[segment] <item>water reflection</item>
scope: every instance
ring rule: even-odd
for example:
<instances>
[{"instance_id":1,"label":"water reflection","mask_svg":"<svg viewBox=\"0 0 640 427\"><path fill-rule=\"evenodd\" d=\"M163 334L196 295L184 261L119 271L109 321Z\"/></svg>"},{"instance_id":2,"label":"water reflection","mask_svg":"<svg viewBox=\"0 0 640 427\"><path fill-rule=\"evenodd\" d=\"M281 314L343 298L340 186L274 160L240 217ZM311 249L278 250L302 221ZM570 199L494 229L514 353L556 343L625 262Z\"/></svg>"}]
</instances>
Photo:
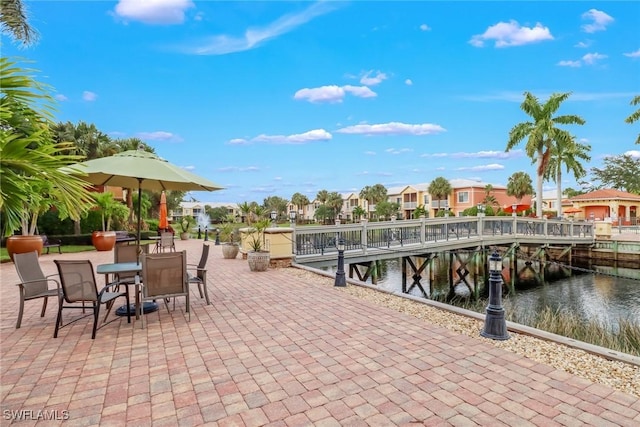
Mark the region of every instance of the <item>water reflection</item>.
<instances>
[{"instance_id":1,"label":"water reflection","mask_svg":"<svg viewBox=\"0 0 640 427\"><path fill-rule=\"evenodd\" d=\"M530 313L539 312L547 308L576 316L584 322L595 320L615 329L619 319L627 319L640 325L640 269L588 266L599 274L592 273L579 269L568 268L560 264L548 263L544 271L544 282L539 273L540 269L537 261L528 266L519 262L519 271L515 287L510 289L503 301L505 308L516 316L531 317ZM450 295L446 257L439 257L434 260L433 271L429 268L425 269L421 282L424 289L435 299L442 296ZM392 259L380 262L382 267L378 269L377 287L394 292L402 293L402 259ZM471 292L466 284L454 282L454 291L457 296L470 296ZM424 297L419 288L415 287L409 293L415 296ZM472 262L466 267L473 272L475 267ZM407 286L413 281L409 272ZM482 281L482 275L478 275L478 280ZM480 296L486 287L482 286Z\"/></svg>"}]
</instances>

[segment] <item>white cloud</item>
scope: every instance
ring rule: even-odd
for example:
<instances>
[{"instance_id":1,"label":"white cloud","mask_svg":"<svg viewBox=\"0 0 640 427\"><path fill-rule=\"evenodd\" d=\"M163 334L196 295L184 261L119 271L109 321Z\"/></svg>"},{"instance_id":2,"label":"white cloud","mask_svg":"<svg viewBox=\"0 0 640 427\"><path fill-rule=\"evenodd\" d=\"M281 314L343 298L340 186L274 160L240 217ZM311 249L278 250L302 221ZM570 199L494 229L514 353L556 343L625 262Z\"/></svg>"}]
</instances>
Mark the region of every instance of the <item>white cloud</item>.
<instances>
[{"instance_id":1,"label":"white cloud","mask_svg":"<svg viewBox=\"0 0 640 427\"><path fill-rule=\"evenodd\" d=\"M605 55L597 53L590 53L586 54L582 57L582 61L586 64L592 65L594 64L599 60L607 58L607 55Z\"/></svg>"},{"instance_id":2,"label":"white cloud","mask_svg":"<svg viewBox=\"0 0 640 427\"><path fill-rule=\"evenodd\" d=\"M614 21L614 18L603 12L596 9L592 9L582 14L582 19L593 21L588 24L584 24L581 28L584 32L589 33L593 33L599 31L604 31L608 25Z\"/></svg>"},{"instance_id":3,"label":"white cloud","mask_svg":"<svg viewBox=\"0 0 640 427\"><path fill-rule=\"evenodd\" d=\"M548 27L543 27L539 22L532 28L521 26L515 19L509 22L502 22L490 27L482 34L473 36L469 42L472 45L476 47L483 47L485 41L495 40L494 46L499 48L502 47L517 46L539 42L545 40L554 40Z\"/></svg>"},{"instance_id":4,"label":"white cloud","mask_svg":"<svg viewBox=\"0 0 640 427\"><path fill-rule=\"evenodd\" d=\"M172 133L163 131L157 131L153 132L140 132L136 134L137 137L144 140L165 141L172 141L177 142L182 141L182 138Z\"/></svg>"},{"instance_id":5,"label":"white cloud","mask_svg":"<svg viewBox=\"0 0 640 427\"><path fill-rule=\"evenodd\" d=\"M623 154L626 155L633 157L631 158L636 158L640 159L640 151L638 150L631 150L627 151Z\"/></svg>"},{"instance_id":6,"label":"white cloud","mask_svg":"<svg viewBox=\"0 0 640 427\"><path fill-rule=\"evenodd\" d=\"M192 171L196 169L195 166L191 165L187 165L189 166L182 166L183 169L190 171Z\"/></svg>"},{"instance_id":7,"label":"white cloud","mask_svg":"<svg viewBox=\"0 0 640 427\"><path fill-rule=\"evenodd\" d=\"M260 171L260 168L255 166L242 167L234 166L227 166L229 167L218 168L217 171L220 172L255 172Z\"/></svg>"},{"instance_id":8,"label":"white cloud","mask_svg":"<svg viewBox=\"0 0 640 427\"><path fill-rule=\"evenodd\" d=\"M408 148L397 149L393 148L389 148L384 151L387 152L387 153L395 155L405 153L413 152L413 150Z\"/></svg>"},{"instance_id":9,"label":"white cloud","mask_svg":"<svg viewBox=\"0 0 640 427\"><path fill-rule=\"evenodd\" d=\"M332 139L332 134L323 129L316 129L314 130L308 131L301 134L283 135L268 135L262 134L255 137L250 140L248 140L241 138L231 139L228 143L231 145L247 145L251 143L262 143L260 142L278 144L302 144L310 142L323 141L327 141Z\"/></svg>"},{"instance_id":10,"label":"white cloud","mask_svg":"<svg viewBox=\"0 0 640 427\"><path fill-rule=\"evenodd\" d=\"M346 85L342 87L344 91L349 93L357 97L365 98L374 97L378 95L366 86L356 86Z\"/></svg>"},{"instance_id":11,"label":"white cloud","mask_svg":"<svg viewBox=\"0 0 640 427\"><path fill-rule=\"evenodd\" d=\"M461 171L483 171L502 170L506 168L502 165L498 164L487 164L489 165L484 165L469 167L461 167L456 169L456 170Z\"/></svg>"},{"instance_id":12,"label":"white cloud","mask_svg":"<svg viewBox=\"0 0 640 427\"><path fill-rule=\"evenodd\" d=\"M389 122L391 123L370 125L368 124L361 124L342 128L337 130L338 133L351 134L378 135L425 135L441 133L447 130L437 124L431 124L427 123L423 124L408 124L397 122Z\"/></svg>"},{"instance_id":13,"label":"white cloud","mask_svg":"<svg viewBox=\"0 0 640 427\"><path fill-rule=\"evenodd\" d=\"M367 86L372 86L376 85L380 83L388 78L386 74L379 71L376 72L375 76L372 76L374 70L372 70L365 73L360 80L360 83Z\"/></svg>"},{"instance_id":14,"label":"white cloud","mask_svg":"<svg viewBox=\"0 0 640 427\"><path fill-rule=\"evenodd\" d=\"M467 152L460 152L451 154L451 157L456 158L487 158L506 159L511 158L520 157L524 154L521 149L518 149L507 152L503 151L489 151Z\"/></svg>"},{"instance_id":15,"label":"white cloud","mask_svg":"<svg viewBox=\"0 0 640 427\"><path fill-rule=\"evenodd\" d=\"M218 35L209 38L207 42L194 48L190 47L185 49L188 53L203 55L221 55L249 50L257 47L269 40L287 33L308 22L317 17L332 11L336 8L337 2L326 2L322 1L314 3L301 12L284 15L266 26L259 28L250 28L246 30L243 36Z\"/></svg>"},{"instance_id":16,"label":"white cloud","mask_svg":"<svg viewBox=\"0 0 640 427\"><path fill-rule=\"evenodd\" d=\"M185 18L185 11L195 6L191 0L150 0L146 1L136 0L120 0L115 8L115 14L122 18L142 22L148 24L180 24L184 22Z\"/></svg>"},{"instance_id":17,"label":"white cloud","mask_svg":"<svg viewBox=\"0 0 640 427\"><path fill-rule=\"evenodd\" d=\"M428 31L432 29L426 24L422 24L421 26L420 24L420 30L424 31Z\"/></svg>"},{"instance_id":18,"label":"white cloud","mask_svg":"<svg viewBox=\"0 0 640 427\"><path fill-rule=\"evenodd\" d=\"M637 50L632 52L622 54L625 56L633 58L637 58L640 57L640 49Z\"/></svg>"},{"instance_id":19,"label":"white cloud","mask_svg":"<svg viewBox=\"0 0 640 427\"><path fill-rule=\"evenodd\" d=\"M406 79L405 82L405 84L409 86L413 85L413 83L411 79Z\"/></svg>"},{"instance_id":20,"label":"white cloud","mask_svg":"<svg viewBox=\"0 0 640 427\"><path fill-rule=\"evenodd\" d=\"M94 93L90 91L83 91L82 99L85 101L92 102L96 100L98 96Z\"/></svg>"},{"instance_id":21,"label":"white cloud","mask_svg":"<svg viewBox=\"0 0 640 427\"><path fill-rule=\"evenodd\" d=\"M55 97L56 100L63 102L68 100L68 99L65 95L61 94L56 94Z\"/></svg>"},{"instance_id":22,"label":"white cloud","mask_svg":"<svg viewBox=\"0 0 640 427\"><path fill-rule=\"evenodd\" d=\"M367 155L376 155L376 152L372 151L365 151L364 154Z\"/></svg>"},{"instance_id":23,"label":"white cloud","mask_svg":"<svg viewBox=\"0 0 640 427\"><path fill-rule=\"evenodd\" d=\"M423 154L419 157L434 157L438 158L447 157L450 155L447 153L426 153L428 154Z\"/></svg>"},{"instance_id":24,"label":"white cloud","mask_svg":"<svg viewBox=\"0 0 640 427\"><path fill-rule=\"evenodd\" d=\"M591 40L587 40L583 42L583 41L577 43L574 47L581 48L586 48L590 46L591 46L592 42Z\"/></svg>"},{"instance_id":25,"label":"white cloud","mask_svg":"<svg viewBox=\"0 0 640 427\"><path fill-rule=\"evenodd\" d=\"M575 67L581 67L582 64L581 61L563 60L557 63L558 66Z\"/></svg>"},{"instance_id":26,"label":"white cloud","mask_svg":"<svg viewBox=\"0 0 640 427\"><path fill-rule=\"evenodd\" d=\"M313 103L322 103L320 102L337 103L342 102L346 94L350 92L353 96L365 98L374 97L378 95L366 86L355 86L347 85L343 86L331 85L324 86L315 88L304 88L297 91L294 95L294 99L299 100L306 100Z\"/></svg>"}]
</instances>

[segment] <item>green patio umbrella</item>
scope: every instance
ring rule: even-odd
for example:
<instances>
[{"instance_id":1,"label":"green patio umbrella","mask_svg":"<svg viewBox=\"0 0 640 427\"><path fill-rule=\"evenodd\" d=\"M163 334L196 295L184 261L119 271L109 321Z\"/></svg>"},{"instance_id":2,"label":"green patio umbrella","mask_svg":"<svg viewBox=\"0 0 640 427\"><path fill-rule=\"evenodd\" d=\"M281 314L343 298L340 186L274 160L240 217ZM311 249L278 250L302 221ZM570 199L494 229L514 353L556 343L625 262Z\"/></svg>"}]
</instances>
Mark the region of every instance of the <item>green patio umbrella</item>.
<instances>
[{"instance_id":1,"label":"green patio umbrella","mask_svg":"<svg viewBox=\"0 0 640 427\"><path fill-rule=\"evenodd\" d=\"M137 238L137 245L139 245L141 232L141 190L147 190L160 191L164 190L185 191L216 191L224 188L206 179L185 170L152 153L140 149L122 152L112 156L94 159L68 166L62 169L67 172L81 175L83 179L95 185L112 186L138 189L138 200L137 211L138 215Z\"/></svg>"}]
</instances>

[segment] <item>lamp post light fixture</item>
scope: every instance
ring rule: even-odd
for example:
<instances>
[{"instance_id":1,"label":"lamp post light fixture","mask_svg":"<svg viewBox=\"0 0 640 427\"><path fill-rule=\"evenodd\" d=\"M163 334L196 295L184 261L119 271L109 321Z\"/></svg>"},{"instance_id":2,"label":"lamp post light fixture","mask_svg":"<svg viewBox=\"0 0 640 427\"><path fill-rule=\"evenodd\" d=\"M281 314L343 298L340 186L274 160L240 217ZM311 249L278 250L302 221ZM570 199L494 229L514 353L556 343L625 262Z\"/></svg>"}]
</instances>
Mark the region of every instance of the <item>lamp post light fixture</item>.
<instances>
[{"instance_id":1,"label":"lamp post light fixture","mask_svg":"<svg viewBox=\"0 0 640 427\"><path fill-rule=\"evenodd\" d=\"M480 217L484 216L485 210L485 205L483 204L478 204L477 207L477 212L479 217Z\"/></svg>"},{"instance_id":2,"label":"lamp post light fixture","mask_svg":"<svg viewBox=\"0 0 640 427\"><path fill-rule=\"evenodd\" d=\"M270 212L270 217L272 221L272 226L274 227L276 226L277 212L274 210Z\"/></svg>"},{"instance_id":3,"label":"lamp post light fixture","mask_svg":"<svg viewBox=\"0 0 640 427\"><path fill-rule=\"evenodd\" d=\"M296 221L296 211L294 210L290 210L289 215L290 222L292 226L295 225Z\"/></svg>"},{"instance_id":4,"label":"lamp post light fixture","mask_svg":"<svg viewBox=\"0 0 640 427\"><path fill-rule=\"evenodd\" d=\"M501 275L502 267L502 259L495 249L488 261L490 273L489 278L489 303L486 309L485 323L480 335L484 337L499 340L506 340L510 338L507 329L505 317L505 311L502 305L502 279Z\"/></svg>"},{"instance_id":5,"label":"lamp post light fixture","mask_svg":"<svg viewBox=\"0 0 640 427\"><path fill-rule=\"evenodd\" d=\"M517 207L518 205L516 204L512 204L512 216L517 216Z\"/></svg>"},{"instance_id":6,"label":"lamp post light fixture","mask_svg":"<svg viewBox=\"0 0 640 427\"><path fill-rule=\"evenodd\" d=\"M204 237L204 241L208 241L209 240L208 233L208 226L205 226Z\"/></svg>"},{"instance_id":7,"label":"lamp post light fixture","mask_svg":"<svg viewBox=\"0 0 640 427\"><path fill-rule=\"evenodd\" d=\"M338 252L338 262L334 285L336 287L346 287L346 278L344 268L344 257L345 243L343 238L339 237L336 245Z\"/></svg>"},{"instance_id":8,"label":"lamp post light fixture","mask_svg":"<svg viewBox=\"0 0 640 427\"><path fill-rule=\"evenodd\" d=\"M220 245L219 234L219 230L217 227L215 230L216 233L215 238L215 245Z\"/></svg>"}]
</instances>

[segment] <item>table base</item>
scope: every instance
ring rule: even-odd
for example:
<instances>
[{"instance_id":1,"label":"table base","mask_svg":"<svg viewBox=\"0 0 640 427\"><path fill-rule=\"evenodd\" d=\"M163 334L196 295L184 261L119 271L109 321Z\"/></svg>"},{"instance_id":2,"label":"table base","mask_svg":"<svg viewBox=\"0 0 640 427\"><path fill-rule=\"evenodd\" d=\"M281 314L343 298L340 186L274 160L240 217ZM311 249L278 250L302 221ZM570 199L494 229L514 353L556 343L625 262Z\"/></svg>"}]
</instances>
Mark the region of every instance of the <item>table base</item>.
<instances>
[{"instance_id":1,"label":"table base","mask_svg":"<svg viewBox=\"0 0 640 427\"><path fill-rule=\"evenodd\" d=\"M119 316L127 316L127 310L131 316L136 316L136 308L135 304L131 304L128 306L124 305L115 310L115 314ZM158 304L153 302L143 302L143 314L154 312L158 310L159 308Z\"/></svg>"}]
</instances>

